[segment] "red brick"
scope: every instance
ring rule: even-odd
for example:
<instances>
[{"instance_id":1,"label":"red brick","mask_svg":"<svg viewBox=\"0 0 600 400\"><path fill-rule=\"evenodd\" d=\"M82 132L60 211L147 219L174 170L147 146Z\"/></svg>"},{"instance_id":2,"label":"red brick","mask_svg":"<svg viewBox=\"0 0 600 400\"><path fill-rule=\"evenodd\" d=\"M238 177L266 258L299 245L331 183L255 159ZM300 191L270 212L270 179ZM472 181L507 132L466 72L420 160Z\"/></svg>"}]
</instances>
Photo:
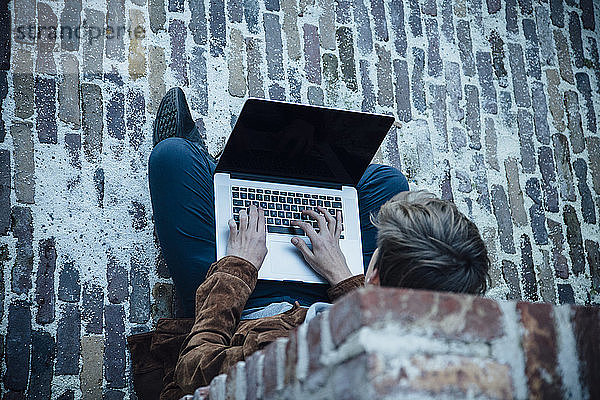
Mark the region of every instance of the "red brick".
<instances>
[{"instance_id":1,"label":"red brick","mask_svg":"<svg viewBox=\"0 0 600 400\"><path fill-rule=\"evenodd\" d=\"M320 316L314 318L309 322L307 332L308 360L308 372L309 374L316 370L320 368L320 358L322 350L321 345L321 320Z\"/></svg>"},{"instance_id":2,"label":"red brick","mask_svg":"<svg viewBox=\"0 0 600 400\"><path fill-rule=\"evenodd\" d=\"M293 384L296 380L297 349L298 344L297 333L297 329L291 332L288 338L289 340L286 345L285 354L285 366L284 381L284 385L289 385Z\"/></svg>"},{"instance_id":3,"label":"red brick","mask_svg":"<svg viewBox=\"0 0 600 400\"><path fill-rule=\"evenodd\" d=\"M262 372L262 360L264 357L264 351L257 351L247 358L246 359L246 400L254 400L262 398L263 393Z\"/></svg>"},{"instance_id":4,"label":"red brick","mask_svg":"<svg viewBox=\"0 0 600 400\"><path fill-rule=\"evenodd\" d=\"M349 335L364 326L377 326L389 321L400 322L404 329L411 330L422 327L426 327L432 331L433 336L450 339L465 339L487 342L503 335L503 326L501 321L502 313L496 302L474 296L395 288L367 288L352 293L333 306L329 316L331 333L333 341L336 346L344 342ZM464 324L446 324L445 322L454 316L464 320ZM437 307L438 311L432 315L431 311Z\"/></svg>"},{"instance_id":5,"label":"red brick","mask_svg":"<svg viewBox=\"0 0 600 400\"><path fill-rule=\"evenodd\" d=\"M283 383L285 359L285 346L287 342L288 338L278 338L275 342L270 344L265 348L264 353L263 371L262 372L263 378L264 398L267 399L275 397L279 390L283 389Z\"/></svg>"},{"instance_id":6,"label":"red brick","mask_svg":"<svg viewBox=\"0 0 600 400\"><path fill-rule=\"evenodd\" d=\"M523 334L522 343L526 362L525 369L531 398L562 398L562 380L556 368L557 364L557 339L552 312L552 306L548 304L536 304L519 302L517 308L521 314L521 321L525 330Z\"/></svg>"},{"instance_id":7,"label":"red brick","mask_svg":"<svg viewBox=\"0 0 600 400\"><path fill-rule=\"evenodd\" d=\"M600 399L600 368L600 308L594 307L579 307L573 306L574 312L572 319L573 328L580 362L580 379L584 385L589 389L589 399Z\"/></svg>"}]
</instances>

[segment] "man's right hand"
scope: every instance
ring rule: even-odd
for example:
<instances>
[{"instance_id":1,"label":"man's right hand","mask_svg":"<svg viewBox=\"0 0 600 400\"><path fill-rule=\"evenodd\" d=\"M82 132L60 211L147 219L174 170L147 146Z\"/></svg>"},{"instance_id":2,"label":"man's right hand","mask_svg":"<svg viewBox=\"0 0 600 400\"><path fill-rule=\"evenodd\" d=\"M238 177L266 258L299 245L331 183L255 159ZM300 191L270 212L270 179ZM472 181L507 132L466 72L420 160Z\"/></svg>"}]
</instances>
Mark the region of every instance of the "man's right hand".
<instances>
[{"instance_id":1,"label":"man's right hand","mask_svg":"<svg viewBox=\"0 0 600 400\"><path fill-rule=\"evenodd\" d=\"M267 254L266 239L266 227L265 223L264 210L251 204L248 214L245 209L240 211L239 229L233 218L228 221L230 231L227 246L227 255L237 256L251 262L256 269L259 270Z\"/></svg>"},{"instance_id":2,"label":"man's right hand","mask_svg":"<svg viewBox=\"0 0 600 400\"><path fill-rule=\"evenodd\" d=\"M320 214L312 210L304 210L302 213L311 217L317 221L319 226L319 233L317 233L310 223L299 221L292 221L291 224L299 227L306 233L310 240L312 245L312 250L308 248L307 244L301 239L297 237L292 238L292 244L298 248L302 254L305 260L313 269L327 280L332 286L352 276L340 247L339 240L342 229L341 213L338 211L335 219L325 208L316 207L323 214Z\"/></svg>"}]
</instances>

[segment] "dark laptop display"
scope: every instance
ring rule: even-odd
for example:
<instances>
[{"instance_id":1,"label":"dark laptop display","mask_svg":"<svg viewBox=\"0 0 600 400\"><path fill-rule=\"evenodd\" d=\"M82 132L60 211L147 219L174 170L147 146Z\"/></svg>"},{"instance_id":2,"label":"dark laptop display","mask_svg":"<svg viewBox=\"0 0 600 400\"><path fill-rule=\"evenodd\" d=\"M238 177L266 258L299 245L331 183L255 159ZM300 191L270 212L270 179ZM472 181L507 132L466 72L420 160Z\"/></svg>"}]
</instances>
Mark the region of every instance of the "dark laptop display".
<instances>
[{"instance_id":1,"label":"dark laptop display","mask_svg":"<svg viewBox=\"0 0 600 400\"><path fill-rule=\"evenodd\" d=\"M390 116L358 113L334 109L255 99L249 99L245 104L215 171L278 178L309 182L355 186L373 157L395 119Z\"/></svg>"}]
</instances>

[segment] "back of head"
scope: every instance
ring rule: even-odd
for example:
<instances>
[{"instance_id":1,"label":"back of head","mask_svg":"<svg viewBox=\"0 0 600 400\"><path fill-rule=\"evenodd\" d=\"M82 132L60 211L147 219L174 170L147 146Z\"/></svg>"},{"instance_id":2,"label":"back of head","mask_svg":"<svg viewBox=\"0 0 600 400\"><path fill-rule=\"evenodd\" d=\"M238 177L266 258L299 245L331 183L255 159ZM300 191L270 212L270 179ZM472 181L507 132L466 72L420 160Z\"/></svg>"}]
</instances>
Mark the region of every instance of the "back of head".
<instances>
[{"instance_id":1,"label":"back of head","mask_svg":"<svg viewBox=\"0 0 600 400\"><path fill-rule=\"evenodd\" d=\"M380 285L385 286L402 287L477 294L484 294L487 288L489 261L486 248L477 228L452 202L442 200L427 191L401 192L382 206L373 223L378 227L377 243L379 251L375 266L379 272Z\"/></svg>"}]
</instances>

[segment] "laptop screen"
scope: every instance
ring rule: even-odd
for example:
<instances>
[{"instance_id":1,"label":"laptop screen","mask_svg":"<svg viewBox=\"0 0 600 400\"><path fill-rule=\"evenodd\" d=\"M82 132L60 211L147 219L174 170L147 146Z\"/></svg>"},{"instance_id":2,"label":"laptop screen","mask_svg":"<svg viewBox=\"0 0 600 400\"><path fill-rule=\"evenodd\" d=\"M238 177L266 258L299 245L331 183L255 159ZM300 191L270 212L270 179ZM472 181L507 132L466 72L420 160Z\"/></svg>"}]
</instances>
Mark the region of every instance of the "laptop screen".
<instances>
[{"instance_id":1,"label":"laptop screen","mask_svg":"<svg viewBox=\"0 0 600 400\"><path fill-rule=\"evenodd\" d=\"M259 99L247 99L217 166L216 172L235 172L267 176L298 179L356 186L366 168L371 161L393 122L394 117Z\"/></svg>"}]
</instances>

